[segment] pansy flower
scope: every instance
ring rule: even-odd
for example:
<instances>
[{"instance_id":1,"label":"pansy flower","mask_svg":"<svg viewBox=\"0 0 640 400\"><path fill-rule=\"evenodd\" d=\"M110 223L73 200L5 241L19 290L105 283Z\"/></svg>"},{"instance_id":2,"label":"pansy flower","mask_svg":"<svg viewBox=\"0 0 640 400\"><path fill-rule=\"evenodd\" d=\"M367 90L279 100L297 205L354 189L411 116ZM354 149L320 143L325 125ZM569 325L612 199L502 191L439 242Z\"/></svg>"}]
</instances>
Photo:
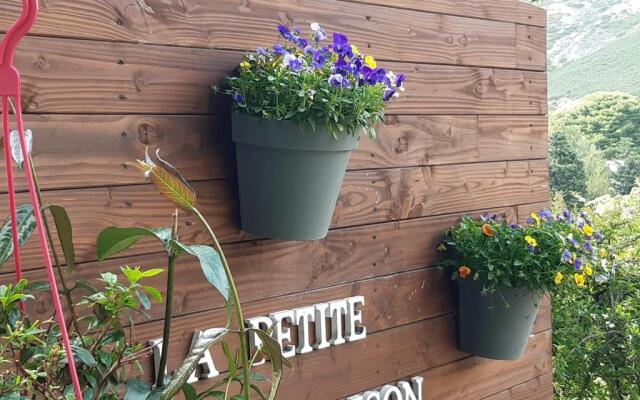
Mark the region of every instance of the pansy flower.
<instances>
[{"instance_id":1,"label":"pansy flower","mask_svg":"<svg viewBox=\"0 0 640 400\"><path fill-rule=\"evenodd\" d=\"M341 57L349 57L349 58L353 56L353 52L351 46L348 41L348 38L344 35L340 33L335 32L333 35L333 43L329 47L337 54Z\"/></svg>"},{"instance_id":2,"label":"pansy flower","mask_svg":"<svg viewBox=\"0 0 640 400\"><path fill-rule=\"evenodd\" d=\"M560 272L558 271L555 276L554 279L555 284L557 285L561 284L564 278L564 275Z\"/></svg>"},{"instance_id":3,"label":"pansy flower","mask_svg":"<svg viewBox=\"0 0 640 400\"><path fill-rule=\"evenodd\" d=\"M572 259L572 255L570 251L565 249L562 254L561 261L563 263L570 263Z\"/></svg>"},{"instance_id":4,"label":"pansy flower","mask_svg":"<svg viewBox=\"0 0 640 400\"><path fill-rule=\"evenodd\" d=\"M472 270L468 267L463 265L458 268L458 273L461 278L467 278L470 274Z\"/></svg>"},{"instance_id":5,"label":"pansy flower","mask_svg":"<svg viewBox=\"0 0 640 400\"><path fill-rule=\"evenodd\" d=\"M287 53L286 50L282 44L276 43L273 47L274 50L276 54L280 55L284 55Z\"/></svg>"},{"instance_id":6,"label":"pansy flower","mask_svg":"<svg viewBox=\"0 0 640 400\"><path fill-rule=\"evenodd\" d=\"M328 80L328 81L333 87L340 88L338 87L350 88L351 86L349 80L342 75L337 73L332 75L331 75Z\"/></svg>"},{"instance_id":7,"label":"pansy flower","mask_svg":"<svg viewBox=\"0 0 640 400\"><path fill-rule=\"evenodd\" d=\"M291 41L295 40L295 36L286 26L282 25L278 25L278 29L282 37L287 40Z\"/></svg>"},{"instance_id":8,"label":"pansy flower","mask_svg":"<svg viewBox=\"0 0 640 400\"><path fill-rule=\"evenodd\" d=\"M244 105L246 101L245 97L240 93L235 93L233 96L233 100L239 105Z\"/></svg>"},{"instance_id":9,"label":"pansy flower","mask_svg":"<svg viewBox=\"0 0 640 400\"><path fill-rule=\"evenodd\" d=\"M584 265L584 261L580 258L579 257L575 259L573 264L575 272L576 271L580 271L582 270Z\"/></svg>"},{"instance_id":10,"label":"pansy flower","mask_svg":"<svg viewBox=\"0 0 640 400\"><path fill-rule=\"evenodd\" d=\"M594 249L592 245L588 242L586 242L584 246L584 249L588 252L592 254L594 253Z\"/></svg>"},{"instance_id":11,"label":"pansy flower","mask_svg":"<svg viewBox=\"0 0 640 400\"><path fill-rule=\"evenodd\" d=\"M310 24L310 27L312 31L312 37L316 43L317 43L326 39L327 37L326 31L323 30L320 25L316 22Z\"/></svg>"},{"instance_id":12,"label":"pansy flower","mask_svg":"<svg viewBox=\"0 0 640 400\"><path fill-rule=\"evenodd\" d=\"M482 226L482 230L485 236L490 237L491 237L495 236L495 232L492 227L488 224L483 224Z\"/></svg>"},{"instance_id":13,"label":"pansy flower","mask_svg":"<svg viewBox=\"0 0 640 400\"><path fill-rule=\"evenodd\" d=\"M298 72L302 70L303 64L302 59L290 53L288 53L284 55L283 60L283 64L287 67L288 67L293 71L294 71Z\"/></svg>"},{"instance_id":14,"label":"pansy flower","mask_svg":"<svg viewBox=\"0 0 640 400\"><path fill-rule=\"evenodd\" d=\"M579 273L575 273L574 276L574 280L577 286L581 287L585 287L585 279L583 274Z\"/></svg>"}]
</instances>

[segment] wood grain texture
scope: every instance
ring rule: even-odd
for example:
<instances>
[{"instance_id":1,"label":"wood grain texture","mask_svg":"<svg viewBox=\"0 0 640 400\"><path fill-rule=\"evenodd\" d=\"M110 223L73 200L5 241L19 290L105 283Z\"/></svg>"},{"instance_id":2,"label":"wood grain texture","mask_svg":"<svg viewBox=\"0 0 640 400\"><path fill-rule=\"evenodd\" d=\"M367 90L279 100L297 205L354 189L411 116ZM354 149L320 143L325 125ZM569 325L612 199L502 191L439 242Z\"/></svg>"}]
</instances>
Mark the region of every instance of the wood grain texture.
<instances>
[{"instance_id":1,"label":"wood grain texture","mask_svg":"<svg viewBox=\"0 0 640 400\"><path fill-rule=\"evenodd\" d=\"M31 37L24 40L16 56L16 64L23 76L23 108L27 113L144 114L199 114L227 112L224 98L210 94L210 84L223 85L225 76L232 72L242 57L242 53L231 51L128 44L82 40ZM407 88L402 97L389 103L387 109L390 114L542 114L547 113L546 77L543 72L422 64L413 64L389 62L384 65L397 72L405 72L407 76Z\"/></svg>"},{"instance_id":2,"label":"wood grain texture","mask_svg":"<svg viewBox=\"0 0 640 400\"><path fill-rule=\"evenodd\" d=\"M546 117L534 116L419 116L389 115L379 129L376 141L361 140L357 151L352 154L349 169L362 169L404 166L422 166L472 162L481 162L524 159L547 158Z\"/></svg>"},{"instance_id":3,"label":"wood grain texture","mask_svg":"<svg viewBox=\"0 0 640 400\"><path fill-rule=\"evenodd\" d=\"M353 43L376 58L388 60L513 68L517 66L515 23L509 23L367 5L331 0L304 0L293 2L289 0L253 0L249 2L234 0L194 0L180 4L167 0L146 2L155 14L145 13L131 1L115 0L102 2L67 0L43 5L38 22L32 32L41 35L193 47L244 50L253 50L257 46L271 46L277 37L276 25L284 23L293 26L301 26L307 35L310 22L318 22L329 31L343 32ZM0 11L0 23L4 27L14 20L17 11L15 6ZM89 13L93 18L82 18Z\"/></svg>"},{"instance_id":4,"label":"wood grain texture","mask_svg":"<svg viewBox=\"0 0 640 400\"><path fill-rule=\"evenodd\" d=\"M551 331L547 330L531 337L525 353L521 359L514 361L499 361L473 357L433 369L422 374L427 384L425 399L453 399L476 400L494 393L502 388L510 388L514 382L523 382L551 372ZM541 400L550 398L542 394L538 397L533 398Z\"/></svg>"},{"instance_id":5,"label":"wood grain texture","mask_svg":"<svg viewBox=\"0 0 640 400\"><path fill-rule=\"evenodd\" d=\"M403 168L387 170L356 171L348 173L345 177L333 219L333 226L341 226L365 224L373 220L398 220L446 213L454 209L469 210L485 207L499 207L528 202L543 201L548 198L548 172L546 160L523 162L517 161L507 162L425 167L421 168ZM495 196L495 203L490 199Z\"/></svg>"},{"instance_id":6,"label":"wood grain texture","mask_svg":"<svg viewBox=\"0 0 640 400\"><path fill-rule=\"evenodd\" d=\"M74 115L30 114L25 117L26 127L32 130L35 136L33 155L42 189L57 189L140 184L144 183L144 177L138 170L126 164L144 158L145 148L149 147L152 157L156 149L160 149L163 158L173 163L189 180L201 180L225 178L234 175L235 171L228 116L137 115ZM26 179L23 173L17 173L17 190L27 190ZM0 192L7 192L5 179L0 181ZM1 176L5 174L4 160L2 161Z\"/></svg>"},{"instance_id":7,"label":"wood grain texture","mask_svg":"<svg viewBox=\"0 0 640 400\"><path fill-rule=\"evenodd\" d=\"M432 12L454 15L462 15L476 18L492 20L505 21L538 26L545 27L547 22L546 13L544 9L532 5L523 1L513 0L478 0L474 1L458 0L432 0L428 1L418 0L397 0L391 3L387 0L344 0L365 4L370 4Z\"/></svg>"},{"instance_id":8,"label":"wood grain texture","mask_svg":"<svg viewBox=\"0 0 640 400\"><path fill-rule=\"evenodd\" d=\"M407 89L398 100L388 103L386 109L389 113L408 114L547 114L547 106L546 75L542 72L447 66L435 65L415 65L388 63L389 68L397 72L404 72L407 77Z\"/></svg>"},{"instance_id":9,"label":"wood grain texture","mask_svg":"<svg viewBox=\"0 0 640 400\"><path fill-rule=\"evenodd\" d=\"M511 388L484 398L483 400L549 400L553 398L553 373L548 373L517 385Z\"/></svg>"},{"instance_id":10,"label":"wood grain texture","mask_svg":"<svg viewBox=\"0 0 640 400\"><path fill-rule=\"evenodd\" d=\"M546 30L542 28L523 25L517 25L517 68L521 69L546 70L547 61L546 56L547 41L546 38Z\"/></svg>"},{"instance_id":11,"label":"wood grain texture","mask_svg":"<svg viewBox=\"0 0 640 400\"><path fill-rule=\"evenodd\" d=\"M33 155L43 189L55 189L140 184L144 182L143 176L135 169L127 167L126 163L143 157L145 149L148 145L152 154L158 147L163 157L174 164L190 180L205 180L235 177L234 150L230 137L230 121L227 115L208 116L191 115L82 115L28 114L26 118L26 126L35 132ZM357 150L352 153L348 170L421 166L492 161L540 159L547 157L546 117L532 116L417 116L389 115L379 128L377 141L362 139ZM25 174L16 174L18 190L26 190ZM6 192L6 181L0 180L0 193ZM0 175L4 175L4 161L0 167Z\"/></svg>"},{"instance_id":12,"label":"wood grain texture","mask_svg":"<svg viewBox=\"0 0 640 400\"><path fill-rule=\"evenodd\" d=\"M326 240L310 242L288 242L268 240L254 241L224 245L224 250L232 268L239 292L244 302L250 302L312 290L402 273L434 265L439 261L441 256L436 251L444 230L458 221L462 214L423 218L406 221L332 230ZM176 275L173 310L175 316L213 310L224 306L220 298L204 279L196 259L184 256L177 261L180 273ZM121 265L138 265L148 268L166 265L166 256L161 253L110 260L101 265L94 262L77 265L71 280L95 281L98 276L97 271L118 273ZM410 280L420 281L415 274L423 274L430 277L425 285L412 295L428 295L434 297L423 303L414 298L411 304L418 305L442 304L447 295L448 285L444 287L437 269L397 276L405 286L413 286ZM35 317L42 320L53 312L47 294L37 295L37 306L33 308ZM515 208L489 210L510 222L516 221ZM27 272L25 276L29 281L46 281L46 272L42 269ZM164 294L166 276L158 276L149 280L149 284L157 288ZM4 269L5 275L0 275L0 282L12 282L16 280L10 269ZM149 314L155 319L163 318L163 310L155 309ZM269 285L264 285L264 275L273 277Z\"/></svg>"},{"instance_id":13,"label":"wood grain texture","mask_svg":"<svg viewBox=\"0 0 640 400\"><path fill-rule=\"evenodd\" d=\"M405 168L353 171L346 174L333 218L332 228L367 224L454 213L461 211L504 207L536 201L545 201L548 197L546 160L534 161L519 161L412 168ZM138 226L159 227L169 225L173 206L149 185L128 186L46 191L43 195L45 203L56 204L67 208L73 221L77 262L95 261L95 240L100 231L109 226ZM239 230L239 216L237 212L236 186L232 180L194 182L202 214L212 223L220 239L226 243L244 240L252 237ZM192 217L184 215L181 219L181 237L186 242L197 242L205 240L206 236ZM34 268L42 265L38 245L34 239L24 248L25 268ZM159 251L156 243L145 239L130 254L145 254ZM0 215L8 215L8 206L4 202L0 207ZM25 192L18 196L18 203L27 201Z\"/></svg>"}]
</instances>

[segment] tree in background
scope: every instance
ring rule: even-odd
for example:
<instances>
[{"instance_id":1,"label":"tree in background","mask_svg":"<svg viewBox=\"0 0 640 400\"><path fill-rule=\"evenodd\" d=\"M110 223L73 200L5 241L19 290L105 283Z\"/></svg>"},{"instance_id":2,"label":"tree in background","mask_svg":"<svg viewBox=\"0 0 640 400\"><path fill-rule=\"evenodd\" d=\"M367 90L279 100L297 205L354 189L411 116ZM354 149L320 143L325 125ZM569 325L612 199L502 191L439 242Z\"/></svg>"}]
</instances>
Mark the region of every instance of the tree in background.
<instances>
[{"instance_id":1,"label":"tree in background","mask_svg":"<svg viewBox=\"0 0 640 400\"><path fill-rule=\"evenodd\" d=\"M573 108L555 113L552 117L551 126L551 138L559 132L566 136L582 162L585 173L585 191L578 192L588 200L607 193L609 185L617 193L628 194L640 172L640 98L629 94L612 92L599 92L585 97ZM618 169L609 173L604 161L614 161ZM564 143L552 140L550 152L560 152L553 147ZM553 155L551 166L553 170Z\"/></svg>"},{"instance_id":2,"label":"tree in background","mask_svg":"<svg viewBox=\"0 0 640 400\"><path fill-rule=\"evenodd\" d=\"M549 156L550 170L550 184L552 192L560 194L565 201L572 204L576 203L581 195L585 193L587 188L584 164L570 140L570 135L564 130L559 130L552 133L550 140L550 152Z\"/></svg>"}]
</instances>

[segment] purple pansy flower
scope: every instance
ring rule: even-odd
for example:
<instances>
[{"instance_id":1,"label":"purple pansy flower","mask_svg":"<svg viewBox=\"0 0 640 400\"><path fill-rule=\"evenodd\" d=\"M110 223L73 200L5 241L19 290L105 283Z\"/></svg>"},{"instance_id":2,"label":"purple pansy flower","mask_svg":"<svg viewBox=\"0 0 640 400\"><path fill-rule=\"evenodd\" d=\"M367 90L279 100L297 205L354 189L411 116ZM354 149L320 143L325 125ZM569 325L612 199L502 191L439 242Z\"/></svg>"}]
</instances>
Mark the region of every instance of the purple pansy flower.
<instances>
[{"instance_id":1,"label":"purple pansy flower","mask_svg":"<svg viewBox=\"0 0 640 400\"><path fill-rule=\"evenodd\" d=\"M600 232L596 232L593 237L599 243L603 241L604 239L604 235Z\"/></svg>"},{"instance_id":2,"label":"purple pansy flower","mask_svg":"<svg viewBox=\"0 0 640 400\"><path fill-rule=\"evenodd\" d=\"M330 46L333 51L341 57L352 57L353 55L352 49L350 45L346 36L340 33L335 32L333 35L333 42Z\"/></svg>"},{"instance_id":3,"label":"purple pansy flower","mask_svg":"<svg viewBox=\"0 0 640 400\"><path fill-rule=\"evenodd\" d=\"M273 48L276 54L281 55L285 55L286 53L285 47L278 43L274 45Z\"/></svg>"},{"instance_id":4,"label":"purple pansy flower","mask_svg":"<svg viewBox=\"0 0 640 400\"><path fill-rule=\"evenodd\" d=\"M568 221L566 222L572 223L573 221L573 217L572 213L568 210L564 210L562 216Z\"/></svg>"},{"instance_id":5,"label":"purple pansy flower","mask_svg":"<svg viewBox=\"0 0 640 400\"><path fill-rule=\"evenodd\" d=\"M576 248L579 248L580 246L580 242L577 240L573 238L570 238L569 242Z\"/></svg>"},{"instance_id":6,"label":"purple pansy flower","mask_svg":"<svg viewBox=\"0 0 640 400\"><path fill-rule=\"evenodd\" d=\"M509 227L513 229L521 229L523 228L522 225L518 224L510 224Z\"/></svg>"},{"instance_id":7,"label":"purple pansy flower","mask_svg":"<svg viewBox=\"0 0 640 400\"><path fill-rule=\"evenodd\" d=\"M564 263L570 263L571 261L572 256L570 251L565 249L562 254L561 262Z\"/></svg>"},{"instance_id":8,"label":"purple pansy flower","mask_svg":"<svg viewBox=\"0 0 640 400\"><path fill-rule=\"evenodd\" d=\"M581 271L584 265L584 263L582 259L580 258L576 258L574 262L574 270L577 271Z\"/></svg>"},{"instance_id":9,"label":"purple pansy flower","mask_svg":"<svg viewBox=\"0 0 640 400\"><path fill-rule=\"evenodd\" d=\"M343 75L339 74L334 74L329 77L328 81L332 86L337 88L339 87L350 88L350 84L349 80L344 77Z\"/></svg>"},{"instance_id":10,"label":"purple pansy flower","mask_svg":"<svg viewBox=\"0 0 640 400\"><path fill-rule=\"evenodd\" d=\"M591 244L587 242L584 246L585 250L592 254L594 253L594 249L591 245Z\"/></svg>"},{"instance_id":11,"label":"purple pansy flower","mask_svg":"<svg viewBox=\"0 0 640 400\"><path fill-rule=\"evenodd\" d=\"M538 213L539 217L548 221L550 221L552 218L552 213L550 209L546 209L544 210L543 210Z\"/></svg>"},{"instance_id":12,"label":"purple pansy flower","mask_svg":"<svg viewBox=\"0 0 640 400\"><path fill-rule=\"evenodd\" d=\"M532 245L528 245L530 253L532 256L535 252L535 247Z\"/></svg>"},{"instance_id":13,"label":"purple pansy flower","mask_svg":"<svg viewBox=\"0 0 640 400\"><path fill-rule=\"evenodd\" d=\"M265 55L267 54L267 50L266 49L262 47L258 47L256 50L257 54L260 55Z\"/></svg>"},{"instance_id":14,"label":"purple pansy flower","mask_svg":"<svg viewBox=\"0 0 640 400\"><path fill-rule=\"evenodd\" d=\"M233 99L236 103L240 105L244 105L246 100L244 96L240 93L239 94L238 92L233 95Z\"/></svg>"},{"instance_id":15,"label":"purple pansy flower","mask_svg":"<svg viewBox=\"0 0 640 400\"><path fill-rule=\"evenodd\" d=\"M301 59L290 53L286 53L283 59L283 64L288 67L292 70L298 72L296 71L301 71L302 69L303 64Z\"/></svg>"},{"instance_id":16,"label":"purple pansy flower","mask_svg":"<svg viewBox=\"0 0 640 400\"><path fill-rule=\"evenodd\" d=\"M398 88L402 88L406 79L404 74L400 74L396 77L396 81L395 84Z\"/></svg>"},{"instance_id":17,"label":"purple pansy flower","mask_svg":"<svg viewBox=\"0 0 640 400\"><path fill-rule=\"evenodd\" d=\"M278 29L283 38L284 38L287 40L293 41L295 38L294 34L285 26L283 25L278 25Z\"/></svg>"},{"instance_id":18,"label":"purple pansy flower","mask_svg":"<svg viewBox=\"0 0 640 400\"><path fill-rule=\"evenodd\" d=\"M318 23L312 23L310 26L313 33L312 34L313 39L317 43L326 39L327 37L326 31L323 30Z\"/></svg>"},{"instance_id":19,"label":"purple pansy flower","mask_svg":"<svg viewBox=\"0 0 640 400\"><path fill-rule=\"evenodd\" d=\"M387 87L384 93L383 97L383 101L387 101L393 97L396 93L396 91L394 88L388 87Z\"/></svg>"}]
</instances>

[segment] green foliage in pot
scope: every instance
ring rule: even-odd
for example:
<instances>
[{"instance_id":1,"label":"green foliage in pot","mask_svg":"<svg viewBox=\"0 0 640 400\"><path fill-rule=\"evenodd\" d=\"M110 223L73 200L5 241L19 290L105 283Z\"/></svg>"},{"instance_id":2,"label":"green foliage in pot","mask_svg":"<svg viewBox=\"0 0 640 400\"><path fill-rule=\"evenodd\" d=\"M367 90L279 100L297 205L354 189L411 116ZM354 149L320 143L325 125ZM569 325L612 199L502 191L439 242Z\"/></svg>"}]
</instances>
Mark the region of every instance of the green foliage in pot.
<instances>
[{"instance_id":1,"label":"green foliage in pot","mask_svg":"<svg viewBox=\"0 0 640 400\"><path fill-rule=\"evenodd\" d=\"M312 127L323 126L335 136L342 134L355 134L361 129L366 130L371 138L375 138L374 124L383 120L384 102L398 95L404 88L404 74L397 75L378 66L372 57L361 54L355 46L351 44L346 36L340 33L334 33L330 44L322 45L328 35L316 22L311 25L312 34L310 40L303 37L299 28L291 29L282 25L278 26L282 39L270 49L261 48L246 54L238 69L238 75L226 79L229 86L224 92L232 97L235 111L244 113L260 118L279 120L289 120Z\"/></svg>"},{"instance_id":2,"label":"green foliage in pot","mask_svg":"<svg viewBox=\"0 0 640 400\"><path fill-rule=\"evenodd\" d=\"M575 216L568 210L554 217L549 209L530 215L526 226L499 221L495 215L484 214L480 220L464 216L460 223L447 232L445 240L438 248L442 251L451 250L449 259L445 264L453 266L452 279L472 279L481 282L485 293L493 292L502 288L526 288L534 292L543 293L552 291L559 286L569 284L583 288L591 284L595 275L601 264L601 257L606 254L601 247L604 237L602 233L597 231L585 213Z\"/></svg>"}]
</instances>

